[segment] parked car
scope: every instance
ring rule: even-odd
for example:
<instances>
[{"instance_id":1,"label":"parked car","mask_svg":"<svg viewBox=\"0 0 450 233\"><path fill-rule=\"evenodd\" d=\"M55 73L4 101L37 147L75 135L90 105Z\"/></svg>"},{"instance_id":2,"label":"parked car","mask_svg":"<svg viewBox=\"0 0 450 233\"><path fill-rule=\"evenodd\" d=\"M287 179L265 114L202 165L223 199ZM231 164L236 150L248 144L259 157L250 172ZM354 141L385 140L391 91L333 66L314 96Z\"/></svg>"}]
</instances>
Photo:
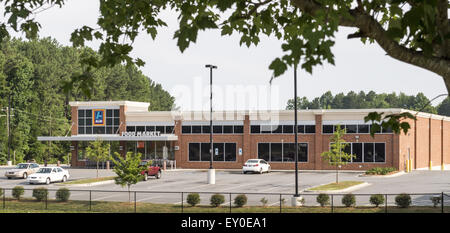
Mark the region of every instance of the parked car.
<instances>
[{"instance_id":1,"label":"parked car","mask_svg":"<svg viewBox=\"0 0 450 233\"><path fill-rule=\"evenodd\" d=\"M16 178L21 178L25 179L30 175L34 173L39 170L39 165L35 163L20 163L13 169L8 170L5 172L5 176L9 179Z\"/></svg>"},{"instance_id":2,"label":"parked car","mask_svg":"<svg viewBox=\"0 0 450 233\"><path fill-rule=\"evenodd\" d=\"M59 181L64 182L68 180L70 176L68 171L60 167L41 167L37 172L33 174L28 177L28 183L32 184L41 183L49 184L52 182Z\"/></svg>"},{"instance_id":3,"label":"parked car","mask_svg":"<svg viewBox=\"0 0 450 233\"><path fill-rule=\"evenodd\" d=\"M153 176L157 179L160 179L162 175L161 165L155 163L154 164L152 160L142 160L140 164L140 166L144 168L144 169L141 173L144 177L144 181L146 181L148 180L148 176Z\"/></svg>"},{"instance_id":4,"label":"parked car","mask_svg":"<svg viewBox=\"0 0 450 233\"><path fill-rule=\"evenodd\" d=\"M243 167L243 173L245 174L248 172L256 172L262 174L263 172L267 172L268 173L271 171L271 167L269 163L262 159L250 159L246 161Z\"/></svg>"}]
</instances>

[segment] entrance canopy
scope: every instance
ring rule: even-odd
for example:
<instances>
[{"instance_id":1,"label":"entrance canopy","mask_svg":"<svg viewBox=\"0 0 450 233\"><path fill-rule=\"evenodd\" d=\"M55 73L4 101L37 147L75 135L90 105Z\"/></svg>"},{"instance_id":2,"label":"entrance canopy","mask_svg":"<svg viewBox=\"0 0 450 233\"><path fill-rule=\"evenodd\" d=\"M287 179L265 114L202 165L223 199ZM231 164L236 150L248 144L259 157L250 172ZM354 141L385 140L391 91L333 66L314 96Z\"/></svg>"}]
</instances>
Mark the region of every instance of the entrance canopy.
<instances>
[{"instance_id":1,"label":"entrance canopy","mask_svg":"<svg viewBox=\"0 0 450 233\"><path fill-rule=\"evenodd\" d=\"M98 139L105 141L178 141L178 136L174 134L161 134L157 136L130 136L108 135L87 135L65 136L42 136L37 138L38 141L94 141Z\"/></svg>"}]
</instances>

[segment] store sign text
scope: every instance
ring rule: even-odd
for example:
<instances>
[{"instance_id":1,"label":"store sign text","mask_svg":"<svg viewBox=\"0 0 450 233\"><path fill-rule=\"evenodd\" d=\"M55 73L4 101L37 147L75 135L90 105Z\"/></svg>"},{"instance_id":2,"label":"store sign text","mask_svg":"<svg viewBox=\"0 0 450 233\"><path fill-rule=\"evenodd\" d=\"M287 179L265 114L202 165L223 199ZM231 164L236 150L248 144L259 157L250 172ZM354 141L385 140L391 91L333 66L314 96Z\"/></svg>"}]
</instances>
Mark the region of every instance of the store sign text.
<instances>
[{"instance_id":1,"label":"store sign text","mask_svg":"<svg viewBox=\"0 0 450 233\"><path fill-rule=\"evenodd\" d=\"M132 137L136 137L153 136L161 136L160 131L154 131L148 132L150 131L147 131L143 132L122 132L122 134L121 136Z\"/></svg>"}]
</instances>

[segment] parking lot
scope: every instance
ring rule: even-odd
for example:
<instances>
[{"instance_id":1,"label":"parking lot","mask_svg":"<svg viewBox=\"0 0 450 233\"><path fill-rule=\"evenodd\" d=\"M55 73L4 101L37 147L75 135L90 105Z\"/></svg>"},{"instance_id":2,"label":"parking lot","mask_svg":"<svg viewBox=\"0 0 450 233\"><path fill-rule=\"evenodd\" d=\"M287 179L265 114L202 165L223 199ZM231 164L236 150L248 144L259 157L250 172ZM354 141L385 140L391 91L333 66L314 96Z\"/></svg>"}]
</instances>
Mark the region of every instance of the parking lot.
<instances>
[{"instance_id":1,"label":"parking lot","mask_svg":"<svg viewBox=\"0 0 450 233\"><path fill-rule=\"evenodd\" d=\"M238 170L216 170L216 185L206 185L207 175L206 170L185 170L181 169L164 171L161 179L150 178L148 181L144 181L132 186L132 191L139 191L136 195L136 202L143 202L180 204L182 195L186 200L186 195L191 192L210 192L201 195L202 204L209 204L209 198L212 193L217 192L227 193L225 206L229 204L230 199L228 193L232 194L231 201L238 193L255 193L250 195L248 205L261 205L260 201L263 197L268 199L268 205L279 205L280 201L279 193L283 193L287 204L294 191L294 171L276 171L266 174L243 174ZM445 192L450 193L450 171L416 171L395 177L361 177L362 172L340 172L338 180L366 181L371 185L351 192L357 194L370 194L381 193L386 194L413 193L438 193ZM128 192L112 192L116 191L127 191L126 187L114 184L105 184L89 187L75 187L67 186L71 191L71 199L76 200L111 201L128 201ZM335 171L306 172L302 170L299 174L299 191L304 194L311 194L302 191L311 187L335 181ZM12 188L19 185L27 189L32 189L37 187L44 186L51 190L56 190L62 186L56 182L50 185L29 185L24 179L15 179L9 180L3 175L7 168L1 167L0 188ZM95 177L96 169L68 169L71 176L69 180ZM114 171L100 170L100 176L114 176ZM306 202L317 204L314 196L305 195ZM416 202L421 201L429 202L429 197L415 197ZM27 191L24 196L31 197L31 191ZM54 198L54 192L50 192L50 198ZM394 195L388 202L393 203ZM10 190L5 193L10 196ZM134 192L131 198L134 202ZM265 195L270 192L274 195ZM88 190L93 190L90 194Z\"/></svg>"}]
</instances>

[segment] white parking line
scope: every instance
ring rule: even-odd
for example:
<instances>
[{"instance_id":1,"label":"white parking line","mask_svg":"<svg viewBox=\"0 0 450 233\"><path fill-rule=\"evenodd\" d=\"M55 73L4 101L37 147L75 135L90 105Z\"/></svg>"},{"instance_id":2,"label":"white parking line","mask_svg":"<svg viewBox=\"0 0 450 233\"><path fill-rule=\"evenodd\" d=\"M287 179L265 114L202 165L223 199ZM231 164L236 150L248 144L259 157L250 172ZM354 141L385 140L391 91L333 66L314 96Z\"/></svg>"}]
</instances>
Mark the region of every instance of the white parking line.
<instances>
[{"instance_id":1,"label":"white parking line","mask_svg":"<svg viewBox=\"0 0 450 233\"><path fill-rule=\"evenodd\" d=\"M119 194L114 194L116 195L111 195L98 198L92 199L94 201L101 200L113 197L121 195Z\"/></svg>"},{"instance_id":2,"label":"white parking line","mask_svg":"<svg viewBox=\"0 0 450 233\"><path fill-rule=\"evenodd\" d=\"M152 199L164 197L165 196L156 196L154 197L145 198L141 199L138 199L137 202L139 202Z\"/></svg>"}]
</instances>

